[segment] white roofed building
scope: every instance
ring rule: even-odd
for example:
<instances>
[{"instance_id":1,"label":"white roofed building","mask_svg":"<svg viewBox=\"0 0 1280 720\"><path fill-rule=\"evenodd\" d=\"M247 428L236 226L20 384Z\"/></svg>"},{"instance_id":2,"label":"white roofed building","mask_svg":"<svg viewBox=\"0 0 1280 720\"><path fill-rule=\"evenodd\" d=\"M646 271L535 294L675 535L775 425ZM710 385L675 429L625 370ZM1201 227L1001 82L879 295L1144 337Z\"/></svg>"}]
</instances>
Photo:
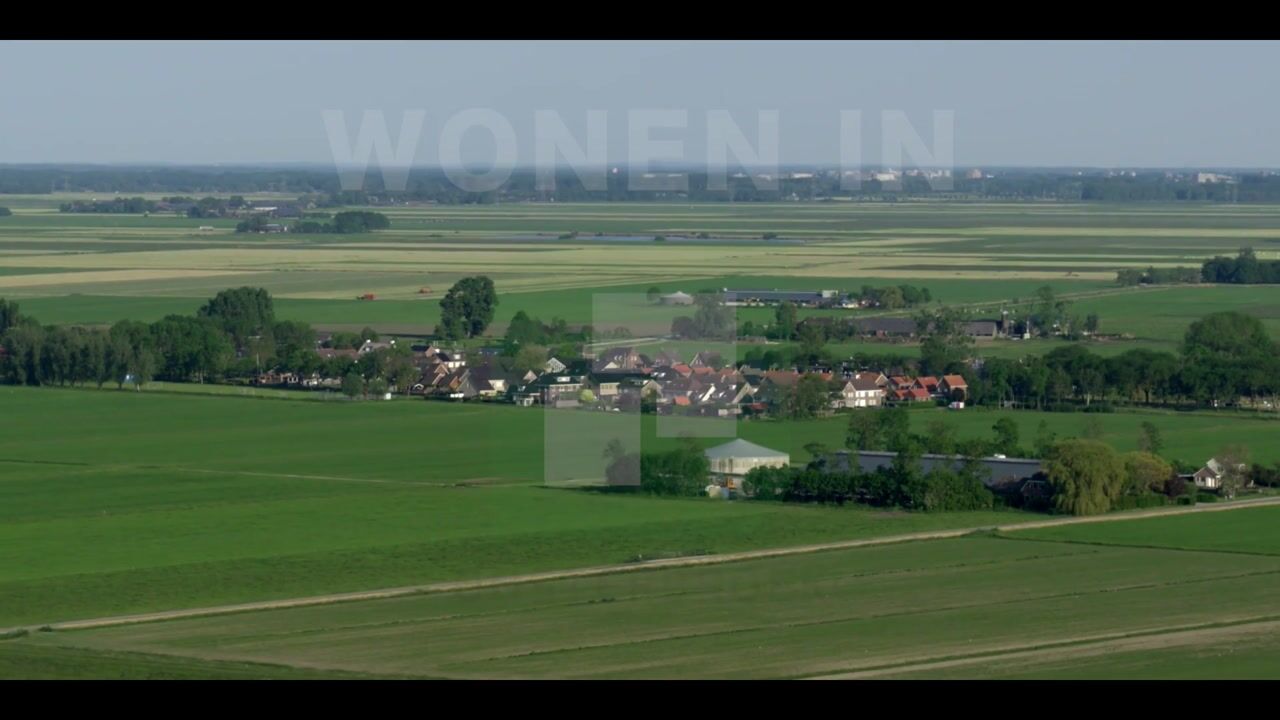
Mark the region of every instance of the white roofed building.
<instances>
[{"instance_id":1,"label":"white roofed building","mask_svg":"<svg viewBox=\"0 0 1280 720\"><path fill-rule=\"evenodd\" d=\"M742 482L748 472L756 467L787 467L791 464L789 454L767 448L742 439L736 439L727 443L710 448L703 452L709 462L710 475L716 483L737 491L742 491Z\"/></svg>"}]
</instances>

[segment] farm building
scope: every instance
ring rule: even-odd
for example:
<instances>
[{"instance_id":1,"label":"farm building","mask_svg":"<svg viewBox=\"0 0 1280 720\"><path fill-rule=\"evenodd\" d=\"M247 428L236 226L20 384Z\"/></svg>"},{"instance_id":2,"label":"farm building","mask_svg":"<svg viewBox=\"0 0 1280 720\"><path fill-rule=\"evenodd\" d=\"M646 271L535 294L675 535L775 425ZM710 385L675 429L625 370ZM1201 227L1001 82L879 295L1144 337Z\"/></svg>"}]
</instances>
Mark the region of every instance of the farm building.
<instances>
[{"instance_id":1,"label":"farm building","mask_svg":"<svg viewBox=\"0 0 1280 720\"><path fill-rule=\"evenodd\" d=\"M838 303L838 290L802 291L774 290L741 290L723 289L723 302L728 305L780 304L784 302L791 302L797 305L808 306L830 305Z\"/></svg>"},{"instance_id":2,"label":"farm building","mask_svg":"<svg viewBox=\"0 0 1280 720\"><path fill-rule=\"evenodd\" d=\"M979 459L986 475L983 480L989 489L998 492L1018 490L1027 483L1043 482L1035 477L1043 472L1043 465L1039 459L993 457ZM890 467L897 453L884 451L859 451L856 457L857 471L867 473ZM922 454L921 459L921 468L926 473L939 466L959 470L965 459L959 456L931 454ZM845 473L850 471L850 452L841 450L828 457L826 466L829 471Z\"/></svg>"},{"instance_id":3,"label":"farm building","mask_svg":"<svg viewBox=\"0 0 1280 720\"><path fill-rule=\"evenodd\" d=\"M694 301L693 297L689 294L678 291L665 295L661 296L660 301L662 305L692 305Z\"/></svg>"},{"instance_id":4,"label":"farm building","mask_svg":"<svg viewBox=\"0 0 1280 720\"><path fill-rule=\"evenodd\" d=\"M707 449L704 453L709 462L711 476L717 483L734 490L741 490L743 479L750 470L759 467L786 467L790 465L790 456L786 453L774 450L740 439L736 439L730 442Z\"/></svg>"}]
</instances>

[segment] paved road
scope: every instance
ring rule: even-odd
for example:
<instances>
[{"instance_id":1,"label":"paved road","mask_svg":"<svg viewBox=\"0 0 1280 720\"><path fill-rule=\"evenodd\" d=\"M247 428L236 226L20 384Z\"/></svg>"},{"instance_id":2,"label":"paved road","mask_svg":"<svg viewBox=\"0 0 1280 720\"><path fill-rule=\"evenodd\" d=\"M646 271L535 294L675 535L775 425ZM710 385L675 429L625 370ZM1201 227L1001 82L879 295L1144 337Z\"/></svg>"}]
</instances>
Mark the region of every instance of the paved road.
<instances>
[{"instance_id":1,"label":"paved road","mask_svg":"<svg viewBox=\"0 0 1280 720\"><path fill-rule=\"evenodd\" d=\"M322 595L297 598L57 622L0 630L0 635L20 629L31 631L44 627L56 630L75 630L256 611L392 598L420 594L454 592L553 580L587 577L666 568L717 564L933 539L955 538L982 531L1011 531L1065 525L1118 521L1206 512L1218 512L1280 504L1280 496L1221 503L1115 513L1098 516L1054 518L1044 520L911 533L863 539L691 557L663 559L629 564L600 566L480 579L444 582L377 590Z\"/></svg>"}]
</instances>

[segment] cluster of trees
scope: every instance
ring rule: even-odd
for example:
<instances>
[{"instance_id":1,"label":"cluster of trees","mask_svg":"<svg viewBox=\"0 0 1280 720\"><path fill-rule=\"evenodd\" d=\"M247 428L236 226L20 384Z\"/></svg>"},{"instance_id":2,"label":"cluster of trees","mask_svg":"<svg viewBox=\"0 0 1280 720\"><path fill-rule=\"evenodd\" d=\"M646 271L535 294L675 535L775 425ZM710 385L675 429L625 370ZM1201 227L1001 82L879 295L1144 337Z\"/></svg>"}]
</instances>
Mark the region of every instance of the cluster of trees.
<instances>
[{"instance_id":1,"label":"cluster of trees","mask_svg":"<svg viewBox=\"0 0 1280 720\"><path fill-rule=\"evenodd\" d=\"M1056 511L1077 515L1092 515L1141 504L1141 498L1150 498L1160 505L1166 501L1163 496L1176 497L1186 493L1189 489L1169 463L1152 453L1140 451L1121 454L1109 445L1095 439L1079 438L1056 442L1044 459L1045 475L1053 491L1052 502Z\"/></svg>"},{"instance_id":2,"label":"cluster of trees","mask_svg":"<svg viewBox=\"0 0 1280 720\"><path fill-rule=\"evenodd\" d=\"M1280 284L1280 260L1267 261L1259 260L1252 248L1246 248L1241 250L1236 258L1218 256L1204 263L1201 270L1201 276L1204 282L1228 284Z\"/></svg>"},{"instance_id":3,"label":"cluster of trees","mask_svg":"<svg viewBox=\"0 0 1280 720\"><path fill-rule=\"evenodd\" d=\"M156 203L141 197L131 197L129 198L114 198L106 200L83 201L79 200L61 204L58 209L64 213L93 213L116 214L139 214L153 212L156 208Z\"/></svg>"},{"instance_id":4,"label":"cluster of trees","mask_svg":"<svg viewBox=\"0 0 1280 720\"><path fill-rule=\"evenodd\" d=\"M1037 290L1028 314L1023 321L1024 325L1023 329L1028 329L1025 325L1029 324L1029 329L1032 333L1041 337L1062 336L1069 340L1077 340L1085 333L1093 333L1099 329L1100 319L1095 313L1082 318L1071 312L1071 301L1059 298L1051 286L1042 286Z\"/></svg>"},{"instance_id":5,"label":"cluster of trees","mask_svg":"<svg viewBox=\"0 0 1280 720\"><path fill-rule=\"evenodd\" d=\"M609 486L615 488L636 488L643 492L657 495L694 496L703 494L708 483L709 473L709 462L699 447L694 442L687 440L671 451L646 453L627 453L620 441L615 439L606 446L604 456L609 462L606 469L606 479Z\"/></svg>"},{"instance_id":6,"label":"cluster of trees","mask_svg":"<svg viewBox=\"0 0 1280 720\"><path fill-rule=\"evenodd\" d=\"M188 218L215 218L224 217L247 206L247 202L243 196L237 195L225 200L211 196L206 196L199 199L186 196L173 196L161 198L163 202L173 206L186 207L185 213Z\"/></svg>"},{"instance_id":7,"label":"cluster of trees","mask_svg":"<svg viewBox=\"0 0 1280 720\"><path fill-rule=\"evenodd\" d=\"M444 339L453 340L476 337L482 334L493 319L498 301L494 285L491 279L486 276L470 276L457 281L440 301L441 319L435 333Z\"/></svg>"},{"instance_id":8,"label":"cluster of trees","mask_svg":"<svg viewBox=\"0 0 1280 720\"><path fill-rule=\"evenodd\" d=\"M348 331L338 331L331 334L322 344L323 348L346 349L359 349L367 341L378 341L380 336L376 331L366 326L360 333Z\"/></svg>"},{"instance_id":9,"label":"cluster of trees","mask_svg":"<svg viewBox=\"0 0 1280 720\"><path fill-rule=\"evenodd\" d=\"M854 412L849 417L845 445L850 451L869 450L890 451L902 453L924 452L934 454L980 457L997 454L1015 457L1028 455L1020 446L1019 428L1010 418L1000 418L991 429L993 434L989 439L977 438L958 439L954 425L941 419L934 419L927 424L923 434L911 433L909 411L902 405L882 409Z\"/></svg>"},{"instance_id":10,"label":"cluster of trees","mask_svg":"<svg viewBox=\"0 0 1280 720\"><path fill-rule=\"evenodd\" d=\"M337 356L329 360L323 374L327 377L342 377L341 392L352 398L383 395L393 389L406 395L414 383L421 379L421 372L413 363L412 350L408 345L393 345L361 355L357 361Z\"/></svg>"},{"instance_id":11,"label":"cluster of trees","mask_svg":"<svg viewBox=\"0 0 1280 720\"><path fill-rule=\"evenodd\" d=\"M671 332L674 337L685 339L698 339L720 341L731 341L735 339L737 330L732 309L724 305L720 294L712 291L701 291L694 296L695 313L692 317L682 316L675 318L672 323Z\"/></svg>"},{"instance_id":12,"label":"cluster of trees","mask_svg":"<svg viewBox=\"0 0 1280 720\"><path fill-rule=\"evenodd\" d=\"M921 311L914 320L921 338L920 371L933 375L958 374L968 369L967 361L973 356L974 340L965 329L964 320L958 311L950 308L939 308L934 311Z\"/></svg>"},{"instance_id":13,"label":"cluster of trees","mask_svg":"<svg viewBox=\"0 0 1280 720\"><path fill-rule=\"evenodd\" d=\"M337 213L330 222L321 222L313 220L298 220L288 227L288 232L311 234L344 234L363 233L390 228L390 221L384 214L368 211L351 211ZM236 233L253 233L265 231L268 225L273 224L266 215L255 215L237 224Z\"/></svg>"},{"instance_id":14,"label":"cluster of trees","mask_svg":"<svg viewBox=\"0 0 1280 720\"><path fill-rule=\"evenodd\" d=\"M550 323L544 323L540 319L531 317L523 310L517 312L510 322L504 337L500 360L504 369L520 373L541 369L551 354L562 360L578 358L580 343L591 342L591 329L589 325L577 331L571 330L566 321L555 316Z\"/></svg>"},{"instance_id":15,"label":"cluster of trees","mask_svg":"<svg viewBox=\"0 0 1280 720\"><path fill-rule=\"evenodd\" d=\"M889 466L870 472L833 472L824 468L820 462L805 467L755 468L745 478L745 488L751 499L842 505L847 502L924 511L955 511L992 509L996 498L982 481L984 471L975 458L962 458L955 468L938 466L927 472L923 470L918 452L907 451L899 454Z\"/></svg>"},{"instance_id":16,"label":"cluster of trees","mask_svg":"<svg viewBox=\"0 0 1280 720\"><path fill-rule=\"evenodd\" d=\"M1160 268L1150 267L1145 270L1130 268L1118 271L1116 280L1119 285L1126 286L1165 284L1195 284L1201 282L1202 276L1202 270L1191 267L1180 267L1171 268Z\"/></svg>"},{"instance_id":17,"label":"cluster of trees","mask_svg":"<svg viewBox=\"0 0 1280 720\"><path fill-rule=\"evenodd\" d=\"M878 288L864 285L854 297L872 306L887 309L898 309L918 306L932 302L933 298L930 290L926 287L918 287L905 284Z\"/></svg>"},{"instance_id":18,"label":"cluster of trees","mask_svg":"<svg viewBox=\"0 0 1280 720\"><path fill-rule=\"evenodd\" d=\"M290 232L312 234L349 234L370 232L390 228L390 220L384 214L367 211L348 211L336 213L333 218L331 223L325 223L309 220L299 221L290 226Z\"/></svg>"},{"instance_id":19,"label":"cluster of trees","mask_svg":"<svg viewBox=\"0 0 1280 720\"><path fill-rule=\"evenodd\" d=\"M0 217L8 217L12 215L12 211L6 207L0 206Z\"/></svg>"},{"instance_id":20,"label":"cluster of trees","mask_svg":"<svg viewBox=\"0 0 1280 720\"><path fill-rule=\"evenodd\" d=\"M833 380L829 381L814 373L807 373L800 376L796 383L789 385L773 386L772 394L765 398L775 416L786 419L807 419L815 417L829 408L831 393L837 388L838 382Z\"/></svg>"},{"instance_id":21,"label":"cluster of trees","mask_svg":"<svg viewBox=\"0 0 1280 720\"><path fill-rule=\"evenodd\" d=\"M1113 357L1101 357L1078 345L1060 347L1041 357L1030 356L1017 360L988 358L970 383L970 401L983 404L1014 404L1050 409L1068 409L1064 404L1091 406L1097 402L1116 403L1223 405L1280 394L1280 350L1257 318L1235 312L1220 312L1208 315L1189 326L1180 355L1143 349L1132 349Z\"/></svg>"}]
</instances>

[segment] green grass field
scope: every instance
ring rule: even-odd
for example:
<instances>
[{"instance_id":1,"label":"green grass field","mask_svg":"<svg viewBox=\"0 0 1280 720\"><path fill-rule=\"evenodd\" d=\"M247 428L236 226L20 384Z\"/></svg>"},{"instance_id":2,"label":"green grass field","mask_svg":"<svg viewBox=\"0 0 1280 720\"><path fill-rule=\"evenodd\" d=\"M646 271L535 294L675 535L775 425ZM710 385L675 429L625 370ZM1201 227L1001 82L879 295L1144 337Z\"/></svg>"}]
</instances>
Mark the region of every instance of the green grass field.
<instances>
[{"instance_id":1,"label":"green grass field","mask_svg":"<svg viewBox=\"0 0 1280 720\"><path fill-rule=\"evenodd\" d=\"M153 391L27 389L0 387L0 403L24 423L0 441L0 625L347 591L626 561L630 557L732 551L1007 521L1017 513L921 514L838 508L616 496L542 486L545 480L601 477L603 445L614 436L660 450L692 430L705 447L727 439L705 435L726 430L806 460L804 445L815 440L842 447L845 420L728 423L652 418L572 411L415 401L361 402L252 398ZM1220 414L1125 413L1100 416L1106 440L1125 450L1135 446L1141 420L1157 422L1174 454L1195 463L1217 450L1217 444L1249 440L1261 459L1274 459L1276 421ZM915 424L936 416L957 424L962 436L988 434L996 418L1009 414L1029 437L1042 418L1063 435L1078 433L1085 416L1049 413L929 410L912 413Z\"/></svg>"},{"instance_id":2,"label":"green grass field","mask_svg":"<svg viewBox=\"0 0 1280 720\"><path fill-rule=\"evenodd\" d=\"M1017 532L1017 537L1092 544L1276 555L1280 556L1280 531L1277 527L1278 513L1262 508L1232 511L1229 523L1211 513L1206 513L1170 518L1161 518L1119 523L1043 528Z\"/></svg>"},{"instance_id":3,"label":"green grass field","mask_svg":"<svg viewBox=\"0 0 1280 720\"><path fill-rule=\"evenodd\" d=\"M1011 513L926 515L866 510L618 496L543 487L544 415L541 410L500 406L461 406L417 401L351 403L278 400L146 392L1 388L4 409L29 420L0 439L0 626L411 584L626 561L634 557L720 552L962 526L1010 517ZM566 410L562 431L574 444L550 447L559 457L592 440L581 460L601 468L600 448L613 434L598 425L626 419ZM657 448L678 441L651 424L642 431Z\"/></svg>"},{"instance_id":4,"label":"green grass field","mask_svg":"<svg viewBox=\"0 0 1280 720\"><path fill-rule=\"evenodd\" d=\"M35 633L5 644L55 653L105 652L176 656L182 662L260 663L328 671L435 677L576 678L979 677L1273 677L1279 671L1274 631L1280 616L1270 609L1280 597L1280 555L1185 549L1116 547L1034 539L1021 532L1010 538L971 536L699 567L677 568L477 590L169 621L91 630ZM1205 534L1230 531L1237 513L1265 513L1273 543L1280 509L1203 513ZM1081 526L1080 530L1181 521L1183 517ZM1224 664L1190 662L1222 655L1230 647L1239 653Z\"/></svg>"}]
</instances>

